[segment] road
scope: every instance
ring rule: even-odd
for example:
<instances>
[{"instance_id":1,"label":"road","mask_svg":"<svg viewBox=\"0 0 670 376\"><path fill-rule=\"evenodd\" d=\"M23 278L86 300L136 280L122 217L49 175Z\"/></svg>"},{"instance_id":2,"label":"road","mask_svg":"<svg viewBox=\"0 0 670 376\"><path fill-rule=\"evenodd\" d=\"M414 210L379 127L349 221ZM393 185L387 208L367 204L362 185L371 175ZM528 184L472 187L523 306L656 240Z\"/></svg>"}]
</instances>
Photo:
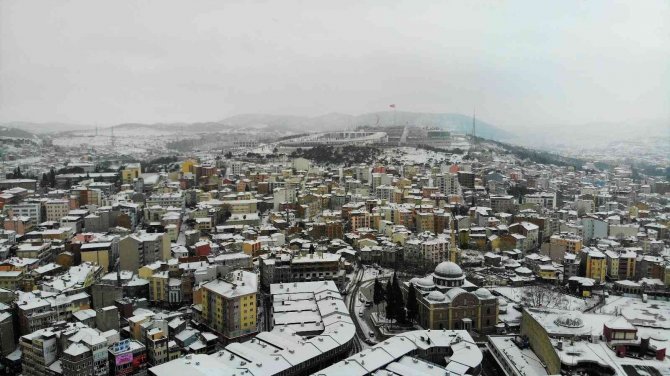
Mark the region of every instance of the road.
<instances>
[{"instance_id":1,"label":"road","mask_svg":"<svg viewBox=\"0 0 670 376\"><path fill-rule=\"evenodd\" d=\"M378 312L383 314L385 311L385 303L382 303L377 306L365 307L362 303L359 309L364 309L364 315L363 319L365 322L368 329L363 331L366 333L370 330L374 331L375 335L374 340L371 339L372 342L376 342L385 338L379 330L379 328L372 322L371 315L372 312ZM364 281L359 284L359 293L362 294L363 298L368 301L373 301L374 291L374 279ZM379 280L384 286L390 277L381 275L383 276L379 276Z\"/></svg>"},{"instance_id":2,"label":"road","mask_svg":"<svg viewBox=\"0 0 670 376\"><path fill-rule=\"evenodd\" d=\"M347 290L346 303L349 309L351 317L356 327L356 335L353 340L351 354L359 353L363 348L362 341L365 337L365 333L363 332L357 319L355 308L356 301L360 287L360 283L363 277L364 269L360 268L356 273L348 285Z\"/></svg>"},{"instance_id":3,"label":"road","mask_svg":"<svg viewBox=\"0 0 670 376\"><path fill-rule=\"evenodd\" d=\"M402 134L399 141L399 145L402 145L406 143L409 132L409 128L406 126L405 126Z\"/></svg>"}]
</instances>

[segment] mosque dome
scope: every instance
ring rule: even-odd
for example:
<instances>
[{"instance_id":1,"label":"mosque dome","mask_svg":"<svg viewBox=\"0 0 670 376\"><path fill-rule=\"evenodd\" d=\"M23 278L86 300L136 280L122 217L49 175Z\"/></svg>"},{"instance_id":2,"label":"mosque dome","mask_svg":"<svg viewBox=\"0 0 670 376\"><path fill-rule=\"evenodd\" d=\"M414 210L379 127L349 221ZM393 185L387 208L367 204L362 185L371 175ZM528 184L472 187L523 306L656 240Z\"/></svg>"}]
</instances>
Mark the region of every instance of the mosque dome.
<instances>
[{"instance_id":1,"label":"mosque dome","mask_svg":"<svg viewBox=\"0 0 670 376\"><path fill-rule=\"evenodd\" d=\"M450 261L444 261L436 266L434 273L439 277L448 278L459 278L463 276L463 272L461 268L456 264Z\"/></svg>"},{"instance_id":2,"label":"mosque dome","mask_svg":"<svg viewBox=\"0 0 670 376\"><path fill-rule=\"evenodd\" d=\"M427 298L428 300L441 302L445 300L445 298L446 298L444 294L436 290L435 291L431 291L427 296Z\"/></svg>"},{"instance_id":3,"label":"mosque dome","mask_svg":"<svg viewBox=\"0 0 670 376\"><path fill-rule=\"evenodd\" d=\"M416 286L423 289L429 289L435 287L435 285L431 277L425 277L423 278L413 278L410 282L414 284Z\"/></svg>"},{"instance_id":4,"label":"mosque dome","mask_svg":"<svg viewBox=\"0 0 670 376\"><path fill-rule=\"evenodd\" d=\"M450 300L454 300L456 297L462 293L466 293L467 291L459 287L455 287L447 291L446 295Z\"/></svg>"},{"instance_id":5,"label":"mosque dome","mask_svg":"<svg viewBox=\"0 0 670 376\"><path fill-rule=\"evenodd\" d=\"M493 296L489 290L485 288L478 288L474 293L478 298L483 299L488 299L493 298Z\"/></svg>"}]
</instances>

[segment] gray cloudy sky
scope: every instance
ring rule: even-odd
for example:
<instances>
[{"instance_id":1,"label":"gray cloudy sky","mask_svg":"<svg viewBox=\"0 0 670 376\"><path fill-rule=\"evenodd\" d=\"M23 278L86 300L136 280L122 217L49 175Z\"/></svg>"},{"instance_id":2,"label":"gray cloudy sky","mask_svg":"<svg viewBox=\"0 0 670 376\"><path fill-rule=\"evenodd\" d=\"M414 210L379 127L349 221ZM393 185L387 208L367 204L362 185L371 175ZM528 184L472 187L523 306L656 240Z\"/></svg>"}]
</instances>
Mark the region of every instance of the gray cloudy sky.
<instances>
[{"instance_id":1,"label":"gray cloudy sky","mask_svg":"<svg viewBox=\"0 0 670 376\"><path fill-rule=\"evenodd\" d=\"M481 119L510 128L547 124L670 118L670 4L667 0L623 1L386 1L164 1L62 1L0 0L0 121L54 121L108 125L123 122L209 121L243 113L317 115L333 112L358 113L385 110L394 102L399 110L471 113L474 105Z\"/></svg>"}]
</instances>

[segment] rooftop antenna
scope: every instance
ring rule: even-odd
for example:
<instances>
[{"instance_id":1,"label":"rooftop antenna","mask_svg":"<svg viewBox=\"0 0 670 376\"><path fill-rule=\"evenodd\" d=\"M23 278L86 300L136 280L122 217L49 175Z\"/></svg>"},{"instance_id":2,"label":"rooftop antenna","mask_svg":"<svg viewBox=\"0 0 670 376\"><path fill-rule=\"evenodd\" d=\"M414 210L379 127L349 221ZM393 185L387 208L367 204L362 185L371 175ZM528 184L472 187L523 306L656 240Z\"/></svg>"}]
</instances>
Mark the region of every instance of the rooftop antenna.
<instances>
[{"instance_id":1,"label":"rooftop antenna","mask_svg":"<svg viewBox=\"0 0 670 376\"><path fill-rule=\"evenodd\" d=\"M113 129L114 131L114 126L112 126L111 129L111 145L113 149L115 146L115 141L114 134Z\"/></svg>"}]
</instances>

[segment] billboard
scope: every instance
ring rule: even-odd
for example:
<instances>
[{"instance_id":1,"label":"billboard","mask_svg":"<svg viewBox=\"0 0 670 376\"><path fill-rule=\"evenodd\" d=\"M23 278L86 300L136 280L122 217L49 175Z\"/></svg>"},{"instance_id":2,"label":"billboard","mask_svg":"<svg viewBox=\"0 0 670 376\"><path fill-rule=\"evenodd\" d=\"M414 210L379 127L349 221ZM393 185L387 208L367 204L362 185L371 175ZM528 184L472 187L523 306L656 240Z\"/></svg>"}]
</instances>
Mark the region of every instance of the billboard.
<instances>
[{"instance_id":1,"label":"billboard","mask_svg":"<svg viewBox=\"0 0 670 376\"><path fill-rule=\"evenodd\" d=\"M133 361L133 355L132 351L127 353L121 354L116 355L115 360L115 362L116 366L117 366L129 363Z\"/></svg>"}]
</instances>

